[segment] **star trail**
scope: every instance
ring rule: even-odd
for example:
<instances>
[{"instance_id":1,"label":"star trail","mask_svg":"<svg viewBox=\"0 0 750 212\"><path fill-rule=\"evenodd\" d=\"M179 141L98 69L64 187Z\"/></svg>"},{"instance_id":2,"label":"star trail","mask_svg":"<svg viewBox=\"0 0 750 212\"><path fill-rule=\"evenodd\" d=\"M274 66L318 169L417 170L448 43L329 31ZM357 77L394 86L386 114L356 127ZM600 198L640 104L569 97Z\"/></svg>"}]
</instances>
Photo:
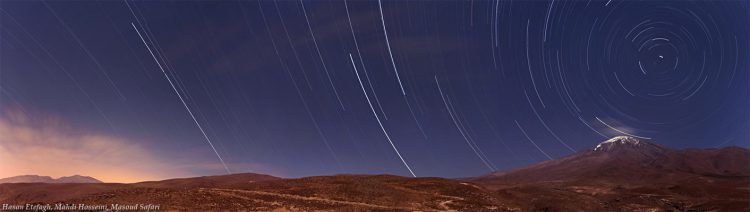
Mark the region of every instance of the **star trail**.
<instances>
[{"instance_id":1,"label":"star trail","mask_svg":"<svg viewBox=\"0 0 750 212\"><path fill-rule=\"evenodd\" d=\"M148 149L149 157L196 175L254 172L290 177L344 173L384 173L408 176L465 177L514 168L583 151L608 138L623 134L678 148L703 147L750 146L750 4L746 1L577 1L563 0L541 1L403 1L381 0L366 1L336 0L310 1L0 1L0 119L32 124L39 129L61 128L72 135L113 138L119 142ZM0 150L12 141L0 138Z\"/></svg>"}]
</instances>

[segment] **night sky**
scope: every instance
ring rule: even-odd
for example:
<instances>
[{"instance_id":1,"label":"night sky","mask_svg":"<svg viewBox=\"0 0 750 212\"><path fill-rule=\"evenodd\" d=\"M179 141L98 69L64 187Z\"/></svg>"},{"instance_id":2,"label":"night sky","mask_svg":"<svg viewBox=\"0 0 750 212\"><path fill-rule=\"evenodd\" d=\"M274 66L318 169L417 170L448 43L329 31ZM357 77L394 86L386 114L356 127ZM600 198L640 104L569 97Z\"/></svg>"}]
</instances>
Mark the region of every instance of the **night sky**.
<instances>
[{"instance_id":1,"label":"night sky","mask_svg":"<svg viewBox=\"0 0 750 212\"><path fill-rule=\"evenodd\" d=\"M100 177L112 181L249 172L291 177L345 173L382 173L411 176L463 177L510 169L583 151L612 136L628 135L675 148L707 148L729 146L750 147L750 54L750 4L746 1L468 1L178 1L9 1L0 1L0 144L0 166L13 167L0 175L37 174L59 175L76 174L100 176L115 169L133 169L129 179ZM63 166L65 171L47 172L49 166Z\"/></svg>"}]
</instances>

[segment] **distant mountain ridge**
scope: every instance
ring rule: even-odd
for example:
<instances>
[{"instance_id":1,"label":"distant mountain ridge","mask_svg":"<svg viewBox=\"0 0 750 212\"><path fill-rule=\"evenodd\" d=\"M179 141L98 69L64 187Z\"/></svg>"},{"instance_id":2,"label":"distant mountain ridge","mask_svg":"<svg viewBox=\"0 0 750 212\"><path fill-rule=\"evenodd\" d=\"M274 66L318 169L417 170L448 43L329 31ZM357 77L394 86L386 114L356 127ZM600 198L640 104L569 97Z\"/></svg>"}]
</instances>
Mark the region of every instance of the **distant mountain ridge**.
<instances>
[{"instance_id":1,"label":"distant mountain ridge","mask_svg":"<svg viewBox=\"0 0 750 212\"><path fill-rule=\"evenodd\" d=\"M281 178L268 175L251 173L172 179L125 184L119 183L12 183L0 184L0 203L24 204L31 202L47 203L70 202L92 205L97 204L140 204L144 202L160 203L167 211L213 211L219 209L229 211L485 211L750 211L750 150L738 147L699 149L674 149L644 140L625 136L619 136L604 141L593 147L568 156L509 171L491 173L483 176L456 180L431 177L409 177L386 175L364 175L346 174L297 178ZM49 177L32 175L15 177L14 180L57 181Z\"/></svg>"},{"instance_id":2,"label":"distant mountain ridge","mask_svg":"<svg viewBox=\"0 0 750 212\"><path fill-rule=\"evenodd\" d=\"M62 177L55 179L51 177L47 176L31 175L22 175L0 179L0 184L5 183L101 183L103 182L92 177L86 176L77 175Z\"/></svg>"}]
</instances>

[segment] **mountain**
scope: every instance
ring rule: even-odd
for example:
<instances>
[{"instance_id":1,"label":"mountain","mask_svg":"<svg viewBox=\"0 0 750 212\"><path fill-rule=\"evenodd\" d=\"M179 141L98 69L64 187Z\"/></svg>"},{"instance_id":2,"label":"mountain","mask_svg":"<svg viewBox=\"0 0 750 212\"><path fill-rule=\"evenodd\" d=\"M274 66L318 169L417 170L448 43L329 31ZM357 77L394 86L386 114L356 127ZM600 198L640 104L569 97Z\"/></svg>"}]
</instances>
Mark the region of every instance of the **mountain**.
<instances>
[{"instance_id":1,"label":"mountain","mask_svg":"<svg viewBox=\"0 0 750 212\"><path fill-rule=\"evenodd\" d=\"M687 178L714 177L733 178L731 177L745 178L750 177L750 151L737 147L728 147L720 149L696 149L676 150L628 136L618 136L602 142L595 147L567 157L543 162L527 167L510 171L492 173L475 179L475 181L489 183L496 181L507 183L511 182L516 183L554 181L597 180L603 180L612 182L647 183L657 180L671 180Z\"/></svg>"},{"instance_id":2,"label":"mountain","mask_svg":"<svg viewBox=\"0 0 750 212\"><path fill-rule=\"evenodd\" d=\"M5 203L53 202L57 202L83 198L91 196L97 196L114 192L121 191L127 194L133 194L137 196L144 190L153 191L171 191L175 190L196 191L200 188L229 188L240 185L255 182L259 182L282 179L274 176L258 174L245 173L243 174L237 174L218 176L207 176L190 178L172 179L160 181L151 181L128 184L114 183L12 183L0 184L0 202Z\"/></svg>"},{"instance_id":3,"label":"mountain","mask_svg":"<svg viewBox=\"0 0 750 212\"><path fill-rule=\"evenodd\" d=\"M99 181L99 180L92 177L87 176L73 175L74 176L62 177L61 177L55 180L56 182L54 183L102 183L102 181Z\"/></svg>"},{"instance_id":4,"label":"mountain","mask_svg":"<svg viewBox=\"0 0 750 212\"><path fill-rule=\"evenodd\" d=\"M239 174L235 174L216 176L206 176L190 178L185 178L171 179L159 181L149 181L132 184L138 187L161 188L206 188L229 187L240 184L239 185L251 183L278 180L283 178L281 178L269 175L250 173L243 173Z\"/></svg>"},{"instance_id":5,"label":"mountain","mask_svg":"<svg viewBox=\"0 0 750 212\"><path fill-rule=\"evenodd\" d=\"M689 149L679 150L631 137L615 137L572 155L513 170L493 173L473 178L459 180L430 177L407 177L387 175L350 175L318 176L289 179L254 173L174 179L127 184L105 183L12 183L0 184L0 202L12 204L37 203L72 203L92 205L129 204L159 204L159 210L194 211L226 210L231 211L750 211L750 150L736 147L716 149Z\"/></svg>"},{"instance_id":6,"label":"mountain","mask_svg":"<svg viewBox=\"0 0 750 212\"><path fill-rule=\"evenodd\" d=\"M655 208L674 210L726 210L733 211L750 209L750 150L737 147L729 147L718 149L689 149L679 150L627 136L618 136L602 142L594 147L560 159L546 161L523 168L507 171L497 172L470 179L473 182L494 190L499 194L507 198L530 198L522 207L537 209L551 208L559 210L649 210Z\"/></svg>"},{"instance_id":7,"label":"mountain","mask_svg":"<svg viewBox=\"0 0 750 212\"><path fill-rule=\"evenodd\" d=\"M0 184L0 202L12 204L39 203L55 203L60 202L92 205L129 204L160 204L159 210L198 211L226 210L231 211L443 211L456 210L460 211L509 210L503 204L493 197L491 191L472 183L439 178L416 178L387 175L344 175L308 177L293 179L286 179L260 174L247 173L230 175L175 179L127 184L100 183L92 184Z\"/></svg>"},{"instance_id":8,"label":"mountain","mask_svg":"<svg viewBox=\"0 0 750 212\"><path fill-rule=\"evenodd\" d=\"M75 175L66 177L61 177L57 179L54 179L48 176L28 175L20 175L22 176L17 176L6 178L0 179L0 184L7 183L102 183L102 182L92 177L86 176Z\"/></svg>"},{"instance_id":9,"label":"mountain","mask_svg":"<svg viewBox=\"0 0 750 212\"><path fill-rule=\"evenodd\" d=\"M48 176L28 175L19 175L21 176L17 176L0 179L0 183L50 183L54 182L54 179Z\"/></svg>"}]
</instances>

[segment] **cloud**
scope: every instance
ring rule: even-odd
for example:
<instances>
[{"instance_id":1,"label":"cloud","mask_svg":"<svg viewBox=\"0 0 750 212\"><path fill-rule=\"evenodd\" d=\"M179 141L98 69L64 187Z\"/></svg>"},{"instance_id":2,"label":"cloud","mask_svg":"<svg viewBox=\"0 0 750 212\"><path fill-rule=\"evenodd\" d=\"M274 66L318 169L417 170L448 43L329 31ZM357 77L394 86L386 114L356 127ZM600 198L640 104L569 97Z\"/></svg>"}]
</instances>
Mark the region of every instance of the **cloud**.
<instances>
[{"instance_id":1,"label":"cloud","mask_svg":"<svg viewBox=\"0 0 750 212\"><path fill-rule=\"evenodd\" d=\"M23 110L11 109L4 112L0 118L0 178L26 174L46 175L54 177L67 176L77 174L91 176L106 182L134 182L148 180L159 180L171 176L183 176L188 173L175 169L173 165L164 162L151 150L126 139L104 134L77 129L68 124L61 118L46 114L30 114Z\"/></svg>"}]
</instances>

